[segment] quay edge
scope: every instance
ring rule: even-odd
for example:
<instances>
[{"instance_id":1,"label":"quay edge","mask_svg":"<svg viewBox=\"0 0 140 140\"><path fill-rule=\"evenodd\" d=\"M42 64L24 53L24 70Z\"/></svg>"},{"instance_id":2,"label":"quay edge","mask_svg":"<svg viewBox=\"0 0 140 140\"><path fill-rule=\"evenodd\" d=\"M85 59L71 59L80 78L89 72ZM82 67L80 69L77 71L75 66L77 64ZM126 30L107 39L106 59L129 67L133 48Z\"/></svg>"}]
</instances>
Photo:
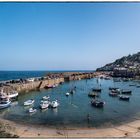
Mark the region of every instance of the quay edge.
<instances>
[{"instance_id":1,"label":"quay edge","mask_svg":"<svg viewBox=\"0 0 140 140\"><path fill-rule=\"evenodd\" d=\"M51 73L49 74L45 77L43 77L38 80L31 81L26 82L22 83L24 82L20 82L10 83L9 81L7 84L5 80L6 85L5 83L4 85L0 87L0 91L2 89L6 92L8 93L14 90L15 90L20 93L23 92L28 92L33 90L37 90L45 88L47 85L51 85L58 84L68 81L75 80L88 79L93 78L102 74L109 75L109 73L107 72L66 72L62 73Z\"/></svg>"}]
</instances>

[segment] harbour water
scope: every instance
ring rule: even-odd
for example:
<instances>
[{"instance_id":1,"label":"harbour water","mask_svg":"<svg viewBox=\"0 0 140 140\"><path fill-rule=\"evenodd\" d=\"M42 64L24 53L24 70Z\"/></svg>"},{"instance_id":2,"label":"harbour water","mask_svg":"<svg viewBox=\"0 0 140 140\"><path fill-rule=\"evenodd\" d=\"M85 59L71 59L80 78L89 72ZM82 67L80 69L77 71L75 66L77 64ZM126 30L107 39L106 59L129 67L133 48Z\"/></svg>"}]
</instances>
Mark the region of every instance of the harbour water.
<instances>
[{"instance_id":1,"label":"harbour water","mask_svg":"<svg viewBox=\"0 0 140 140\"><path fill-rule=\"evenodd\" d=\"M106 103L103 109L93 107L90 103L92 99L88 95L92 88L98 86L97 79L93 77L93 79L73 81L67 82L55 88L51 89L38 91L34 91L27 93L23 93L19 96L18 101L14 102L9 108L2 110L0 112L1 117L20 123L35 124L37 125L40 124L52 127L66 127L64 126L71 127L106 127L114 125L118 125L125 122L136 119L140 117L140 89L135 86L128 86L131 84L140 84L137 82L132 81L126 82L113 82L113 80L109 80L101 79L100 82L102 90L99 98L105 101ZM115 87L113 86L123 89L128 89L132 90L132 94L129 101L122 101L117 97L111 97L108 95L109 91L108 87ZM53 109L49 108L49 109L41 111L39 107L40 102L43 96L47 96L45 95L49 95L51 101L57 99L60 104L59 108ZM28 111L29 108L23 106L24 101L29 99L35 99L34 107L38 110L35 114L29 114ZM76 85L76 92L67 97L65 93L70 91ZM89 113L89 121L87 117Z\"/></svg>"}]
</instances>

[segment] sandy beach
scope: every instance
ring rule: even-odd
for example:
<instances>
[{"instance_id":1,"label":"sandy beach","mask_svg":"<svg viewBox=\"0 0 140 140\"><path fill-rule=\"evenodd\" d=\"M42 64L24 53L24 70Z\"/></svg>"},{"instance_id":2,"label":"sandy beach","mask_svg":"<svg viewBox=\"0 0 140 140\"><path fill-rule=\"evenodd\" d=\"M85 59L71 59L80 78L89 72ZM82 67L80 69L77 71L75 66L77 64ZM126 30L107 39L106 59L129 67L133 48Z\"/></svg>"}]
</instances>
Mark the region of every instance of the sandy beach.
<instances>
[{"instance_id":1,"label":"sandy beach","mask_svg":"<svg viewBox=\"0 0 140 140\"><path fill-rule=\"evenodd\" d=\"M125 124L118 126L113 126L109 128L98 128L100 129L94 128L81 128L75 129L77 128L72 129L64 128L50 128L45 126L39 125L28 125L18 124L14 122L8 120L0 119L1 126L3 126L3 129L7 132L13 135L17 135L21 138L140 138L140 120L138 120Z\"/></svg>"}]
</instances>

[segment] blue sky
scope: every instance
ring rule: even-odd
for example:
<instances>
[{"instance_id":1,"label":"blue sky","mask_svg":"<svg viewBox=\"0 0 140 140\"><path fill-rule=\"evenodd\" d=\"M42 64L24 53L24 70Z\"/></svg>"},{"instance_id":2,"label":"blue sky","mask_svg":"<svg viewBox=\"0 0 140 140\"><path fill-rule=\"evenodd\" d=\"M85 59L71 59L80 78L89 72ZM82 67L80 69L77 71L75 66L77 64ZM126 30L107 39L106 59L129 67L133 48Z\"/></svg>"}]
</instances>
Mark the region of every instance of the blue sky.
<instances>
[{"instance_id":1,"label":"blue sky","mask_svg":"<svg viewBox=\"0 0 140 140\"><path fill-rule=\"evenodd\" d=\"M0 70L93 70L97 68L113 61L125 55L132 54L138 52L140 47L140 3L0 3L0 65Z\"/></svg>"}]
</instances>

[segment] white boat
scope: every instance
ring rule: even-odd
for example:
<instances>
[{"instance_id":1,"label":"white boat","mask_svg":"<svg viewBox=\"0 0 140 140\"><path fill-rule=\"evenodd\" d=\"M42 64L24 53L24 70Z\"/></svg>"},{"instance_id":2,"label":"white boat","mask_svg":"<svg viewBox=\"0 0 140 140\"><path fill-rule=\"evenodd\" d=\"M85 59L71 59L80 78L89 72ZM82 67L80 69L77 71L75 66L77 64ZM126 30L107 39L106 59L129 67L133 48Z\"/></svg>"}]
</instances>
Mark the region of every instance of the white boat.
<instances>
[{"instance_id":1,"label":"white boat","mask_svg":"<svg viewBox=\"0 0 140 140\"><path fill-rule=\"evenodd\" d=\"M13 92L7 95L7 97L11 98L12 99L18 97L18 92L17 91L13 91Z\"/></svg>"},{"instance_id":2,"label":"white boat","mask_svg":"<svg viewBox=\"0 0 140 140\"><path fill-rule=\"evenodd\" d=\"M24 102L24 106L28 106L33 104L35 102L33 101L35 100L31 99L29 100L28 100Z\"/></svg>"},{"instance_id":3,"label":"white boat","mask_svg":"<svg viewBox=\"0 0 140 140\"><path fill-rule=\"evenodd\" d=\"M46 100L47 100L51 97L49 96L45 96L41 99Z\"/></svg>"},{"instance_id":4,"label":"white boat","mask_svg":"<svg viewBox=\"0 0 140 140\"><path fill-rule=\"evenodd\" d=\"M66 95L67 96L69 96L71 94L67 92Z\"/></svg>"},{"instance_id":5,"label":"white boat","mask_svg":"<svg viewBox=\"0 0 140 140\"><path fill-rule=\"evenodd\" d=\"M16 91L12 91L11 93L7 93L3 92L3 88L0 93L0 97L3 98L7 97L8 98L12 99L17 97L18 96L18 92Z\"/></svg>"},{"instance_id":6,"label":"white boat","mask_svg":"<svg viewBox=\"0 0 140 140\"><path fill-rule=\"evenodd\" d=\"M0 101L0 109L2 109L6 108L10 106L11 102L9 99L10 98L4 98L6 99L2 98Z\"/></svg>"},{"instance_id":7,"label":"white boat","mask_svg":"<svg viewBox=\"0 0 140 140\"><path fill-rule=\"evenodd\" d=\"M41 109L45 109L49 107L50 103L47 101L45 101L41 103L40 106Z\"/></svg>"},{"instance_id":8,"label":"white boat","mask_svg":"<svg viewBox=\"0 0 140 140\"><path fill-rule=\"evenodd\" d=\"M29 113L35 113L37 110L38 109L29 108Z\"/></svg>"},{"instance_id":9,"label":"white boat","mask_svg":"<svg viewBox=\"0 0 140 140\"><path fill-rule=\"evenodd\" d=\"M58 104L57 100L51 102L51 107L54 108L58 107L59 106L59 102Z\"/></svg>"}]
</instances>

